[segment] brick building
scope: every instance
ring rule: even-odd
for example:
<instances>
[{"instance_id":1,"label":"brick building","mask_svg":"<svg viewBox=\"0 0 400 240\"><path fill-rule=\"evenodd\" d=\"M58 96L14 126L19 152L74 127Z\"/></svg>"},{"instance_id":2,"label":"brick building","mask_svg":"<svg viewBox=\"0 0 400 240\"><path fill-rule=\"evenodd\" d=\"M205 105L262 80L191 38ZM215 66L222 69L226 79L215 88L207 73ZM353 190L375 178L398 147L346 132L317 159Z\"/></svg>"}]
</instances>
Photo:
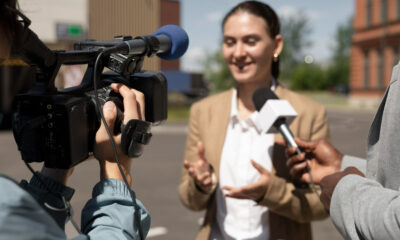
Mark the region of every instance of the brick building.
<instances>
[{"instance_id":1,"label":"brick building","mask_svg":"<svg viewBox=\"0 0 400 240\"><path fill-rule=\"evenodd\" d=\"M382 96L390 80L392 68L399 60L400 38L400 0L355 0L355 15L353 24L354 28L354 33L352 39L351 55L350 86L351 90L350 101L355 104L376 104Z\"/></svg>"}]
</instances>

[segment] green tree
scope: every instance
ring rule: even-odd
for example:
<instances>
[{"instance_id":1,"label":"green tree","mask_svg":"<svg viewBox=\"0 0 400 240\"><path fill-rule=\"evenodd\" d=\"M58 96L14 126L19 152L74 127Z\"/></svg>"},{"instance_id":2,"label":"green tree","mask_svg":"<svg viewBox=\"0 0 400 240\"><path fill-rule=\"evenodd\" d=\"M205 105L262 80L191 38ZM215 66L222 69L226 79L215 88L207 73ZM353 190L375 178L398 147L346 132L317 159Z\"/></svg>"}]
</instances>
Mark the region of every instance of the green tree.
<instances>
[{"instance_id":1,"label":"green tree","mask_svg":"<svg viewBox=\"0 0 400 240\"><path fill-rule=\"evenodd\" d=\"M333 87L339 85L349 85L350 63L350 55L351 41L353 30L352 19L350 19L344 24L339 26L336 31L335 37L335 41L334 45L332 49L332 54L331 63L327 70L327 78L329 85L329 87Z\"/></svg>"},{"instance_id":2,"label":"green tree","mask_svg":"<svg viewBox=\"0 0 400 240\"><path fill-rule=\"evenodd\" d=\"M307 15L306 16L303 12L299 12L288 17L281 17L281 33L283 37L284 42L284 46L280 58L280 78L284 81L288 81L293 74L292 74L296 67L304 62L304 50L312 45L312 43L309 39L309 36L312 31L310 25Z\"/></svg>"},{"instance_id":3,"label":"green tree","mask_svg":"<svg viewBox=\"0 0 400 240\"><path fill-rule=\"evenodd\" d=\"M310 64L302 63L304 64L297 65L293 71L291 77L291 88L295 90L315 90L326 89L328 85L325 73L318 64Z\"/></svg>"},{"instance_id":4,"label":"green tree","mask_svg":"<svg viewBox=\"0 0 400 240\"><path fill-rule=\"evenodd\" d=\"M228 68L226 64L223 56L221 50L220 50L208 55L205 61L204 66L204 70L205 78L207 81L211 91L213 93L222 91L231 88L235 83Z\"/></svg>"}]
</instances>

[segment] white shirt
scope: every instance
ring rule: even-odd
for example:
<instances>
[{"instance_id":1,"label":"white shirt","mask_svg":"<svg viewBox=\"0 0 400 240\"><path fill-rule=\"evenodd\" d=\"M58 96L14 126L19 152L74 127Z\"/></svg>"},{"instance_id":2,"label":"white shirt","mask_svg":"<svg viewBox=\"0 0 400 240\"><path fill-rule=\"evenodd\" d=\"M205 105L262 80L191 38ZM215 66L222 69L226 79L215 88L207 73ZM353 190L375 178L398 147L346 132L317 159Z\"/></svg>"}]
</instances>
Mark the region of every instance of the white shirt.
<instances>
[{"instance_id":1,"label":"white shirt","mask_svg":"<svg viewBox=\"0 0 400 240\"><path fill-rule=\"evenodd\" d=\"M216 190L217 203L216 222L213 226L210 239L244 239L248 240L253 239L269 239L269 231L268 208L258 205L252 200L245 200L223 197L222 186L241 187L256 182L260 175L256 169L251 164L250 160L253 160L271 172L272 166L272 154L274 139L274 135L263 132L255 125L255 120L259 112L254 112L246 120L241 120L237 108L237 92L235 88L232 97L231 113L225 141L221 157L219 179L219 185ZM274 91L275 84L271 87Z\"/></svg>"}]
</instances>

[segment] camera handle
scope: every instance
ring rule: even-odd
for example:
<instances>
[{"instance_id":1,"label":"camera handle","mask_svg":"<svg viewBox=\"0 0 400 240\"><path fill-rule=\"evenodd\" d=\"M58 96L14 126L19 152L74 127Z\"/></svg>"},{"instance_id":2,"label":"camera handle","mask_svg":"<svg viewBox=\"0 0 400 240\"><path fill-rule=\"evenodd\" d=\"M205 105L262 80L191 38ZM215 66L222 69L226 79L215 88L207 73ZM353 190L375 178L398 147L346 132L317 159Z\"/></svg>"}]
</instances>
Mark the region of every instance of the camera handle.
<instances>
[{"instance_id":1,"label":"camera handle","mask_svg":"<svg viewBox=\"0 0 400 240\"><path fill-rule=\"evenodd\" d=\"M135 158L141 156L143 152L143 145L147 145L150 141L152 134L150 133L151 123L144 121L133 119L124 124L121 125L121 131L122 135L121 142L121 147L123 152L130 157L134 157Z\"/></svg>"}]
</instances>

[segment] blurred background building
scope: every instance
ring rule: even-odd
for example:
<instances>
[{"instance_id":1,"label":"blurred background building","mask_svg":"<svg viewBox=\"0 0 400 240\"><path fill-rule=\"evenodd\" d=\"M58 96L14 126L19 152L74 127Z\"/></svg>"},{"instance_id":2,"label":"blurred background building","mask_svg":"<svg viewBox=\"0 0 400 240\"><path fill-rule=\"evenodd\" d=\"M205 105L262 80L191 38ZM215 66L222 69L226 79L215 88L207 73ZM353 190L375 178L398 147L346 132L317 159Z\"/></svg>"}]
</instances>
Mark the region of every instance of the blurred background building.
<instances>
[{"instance_id":1,"label":"blurred background building","mask_svg":"<svg viewBox=\"0 0 400 240\"><path fill-rule=\"evenodd\" d=\"M355 104L374 104L379 101L390 81L393 66L396 65L399 60L400 34L400 0L355 0L355 13L353 25L354 27L354 33L352 38L351 57L350 86L351 90L350 101Z\"/></svg>"}]
</instances>

